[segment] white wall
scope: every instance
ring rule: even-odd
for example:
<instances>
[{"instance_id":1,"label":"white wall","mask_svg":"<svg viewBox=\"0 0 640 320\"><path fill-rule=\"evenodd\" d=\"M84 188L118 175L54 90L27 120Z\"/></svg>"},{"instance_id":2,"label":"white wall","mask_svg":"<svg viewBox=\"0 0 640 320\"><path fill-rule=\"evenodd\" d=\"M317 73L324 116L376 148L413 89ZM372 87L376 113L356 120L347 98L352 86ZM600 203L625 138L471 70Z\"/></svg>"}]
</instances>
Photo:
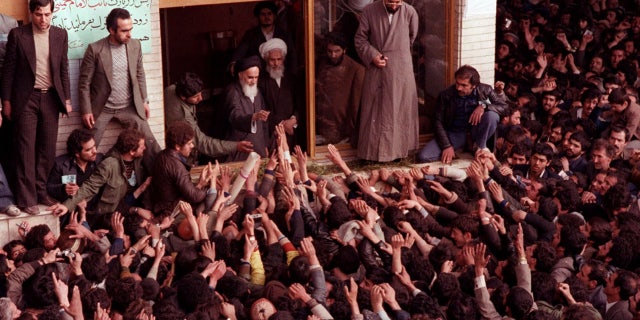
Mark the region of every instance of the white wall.
<instances>
[{"instance_id":1,"label":"white wall","mask_svg":"<svg viewBox=\"0 0 640 320\"><path fill-rule=\"evenodd\" d=\"M458 66L468 64L474 67L479 71L481 78L481 82L488 84L493 85L494 81L495 37L496 17L496 0L460 0L456 9L456 15L459 20L458 28L454 31L455 38L459 39L459 44L456 51L457 63Z\"/></svg>"}]
</instances>

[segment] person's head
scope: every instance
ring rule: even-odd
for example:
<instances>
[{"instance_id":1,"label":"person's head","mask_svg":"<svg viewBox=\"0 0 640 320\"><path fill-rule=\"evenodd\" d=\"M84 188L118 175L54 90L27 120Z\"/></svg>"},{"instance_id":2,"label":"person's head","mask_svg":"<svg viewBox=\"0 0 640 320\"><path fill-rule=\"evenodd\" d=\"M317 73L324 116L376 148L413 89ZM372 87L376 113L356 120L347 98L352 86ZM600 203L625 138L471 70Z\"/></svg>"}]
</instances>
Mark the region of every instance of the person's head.
<instances>
[{"instance_id":1,"label":"person's head","mask_svg":"<svg viewBox=\"0 0 640 320\"><path fill-rule=\"evenodd\" d=\"M241 60L236 63L235 67L238 74L238 78L244 94L248 97L253 98L258 94L257 84L260 72L260 58L256 56L252 56Z\"/></svg>"},{"instance_id":2,"label":"person's head","mask_svg":"<svg viewBox=\"0 0 640 320\"><path fill-rule=\"evenodd\" d=\"M598 74L602 73L605 69L604 60L602 56L596 55L591 60L589 66L589 70L594 73Z\"/></svg>"},{"instance_id":3,"label":"person's head","mask_svg":"<svg viewBox=\"0 0 640 320\"><path fill-rule=\"evenodd\" d=\"M615 124L610 126L608 139L609 143L615 147L616 151L616 157L621 155L625 148L630 138L630 136L627 128L619 124Z\"/></svg>"},{"instance_id":4,"label":"person's head","mask_svg":"<svg viewBox=\"0 0 640 320\"><path fill-rule=\"evenodd\" d=\"M41 32L48 30L51 24L54 6L54 0L29 0L29 11L32 24L35 28Z\"/></svg>"},{"instance_id":5,"label":"person's head","mask_svg":"<svg viewBox=\"0 0 640 320\"><path fill-rule=\"evenodd\" d=\"M608 298L612 297L614 301L618 301L615 299L624 300L628 300L632 296L636 294L637 290L637 278L630 272L622 270L618 270L607 278L606 283L607 284L604 291Z\"/></svg>"},{"instance_id":6,"label":"person's head","mask_svg":"<svg viewBox=\"0 0 640 320\"><path fill-rule=\"evenodd\" d=\"M599 286L603 286L607 283L605 281L607 273L604 263L594 259L592 259L585 262L581 267L579 271L576 276L587 288L591 290Z\"/></svg>"},{"instance_id":7,"label":"person's head","mask_svg":"<svg viewBox=\"0 0 640 320\"><path fill-rule=\"evenodd\" d=\"M92 288L82 294L82 302L83 312L86 318L91 318L97 309L98 304L100 304L100 307L110 311L111 305L111 299L105 289L100 288L96 288Z\"/></svg>"},{"instance_id":8,"label":"person's head","mask_svg":"<svg viewBox=\"0 0 640 320\"><path fill-rule=\"evenodd\" d=\"M609 94L615 89L621 88L623 84L620 80L620 79L615 76L609 76L604 79L603 85L606 94Z\"/></svg>"},{"instance_id":9,"label":"person's head","mask_svg":"<svg viewBox=\"0 0 640 320\"><path fill-rule=\"evenodd\" d=\"M8 259L13 260L15 264L16 263L21 261L22 260L22 256L26 253L27 250L22 240L13 240L8 243L1 248L7 253L7 255Z\"/></svg>"},{"instance_id":10,"label":"person's head","mask_svg":"<svg viewBox=\"0 0 640 320\"><path fill-rule=\"evenodd\" d=\"M515 108L509 108L506 116L507 124L510 125L520 125L521 113L519 109Z\"/></svg>"},{"instance_id":11,"label":"person's head","mask_svg":"<svg viewBox=\"0 0 640 320\"><path fill-rule=\"evenodd\" d=\"M580 255L583 251L587 243L587 240L585 236L578 228L567 226L563 226L560 232L560 241L559 246L564 248L564 255L569 256Z\"/></svg>"},{"instance_id":12,"label":"person's head","mask_svg":"<svg viewBox=\"0 0 640 320\"><path fill-rule=\"evenodd\" d=\"M585 118L589 116L593 110L597 107L601 94L597 89L588 89L581 94L580 100L582 104L582 116Z\"/></svg>"},{"instance_id":13,"label":"person's head","mask_svg":"<svg viewBox=\"0 0 640 320\"><path fill-rule=\"evenodd\" d=\"M548 134L550 143L553 143L557 146L561 143L567 128L567 124L566 121L553 121L550 126Z\"/></svg>"},{"instance_id":14,"label":"person's head","mask_svg":"<svg viewBox=\"0 0 640 320\"><path fill-rule=\"evenodd\" d=\"M460 248L463 247L478 235L479 223L473 216L469 215L460 215L452 221L451 228L451 233L450 235L455 245Z\"/></svg>"},{"instance_id":15,"label":"person's head","mask_svg":"<svg viewBox=\"0 0 640 320\"><path fill-rule=\"evenodd\" d=\"M596 170L604 170L608 169L612 160L615 156L616 150L614 146L610 144L607 140L601 139L597 139L592 145L591 156L591 160L593 163Z\"/></svg>"},{"instance_id":16,"label":"person's head","mask_svg":"<svg viewBox=\"0 0 640 320\"><path fill-rule=\"evenodd\" d=\"M507 311L513 318L517 319L521 319L528 313L531 308L533 304L533 298L529 292L523 288L515 286L511 288L507 297Z\"/></svg>"},{"instance_id":17,"label":"person's head","mask_svg":"<svg viewBox=\"0 0 640 320\"><path fill-rule=\"evenodd\" d=\"M581 156L591 147L591 143L589 137L585 132L581 131L577 131L572 134L569 139L569 142L564 150L565 154L569 159L573 159L577 157Z\"/></svg>"},{"instance_id":18,"label":"person's head","mask_svg":"<svg viewBox=\"0 0 640 320\"><path fill-rule=\"evenodd\" d=\"M91 132L85 129L76 129L71 132L68 138L66 143L67 147L67 154L71 157L75 158L79 162L91 162L96 161L97 154L97 150L93 135Z\"/></svg>"},{"instance_id":19,"label":"person's head","mask_svg":"<svg viewBox=\"0 0 640 320\"><path fill-rule=\"evenodd\" d=\"M476 69L469 65L463 65L456 71L454 75L455 79L455 86L459 96L466 96L470 95L480 82L480 75Z\"/></svg>"},{"instance_id":20,"label":"person's head","mask_svg":"<svg viewBox=\"0 0 640 320\"><path fill-rule=\"evenodd\" d=\"M403 5L403 1L401 0L383 0L383 2L387 10L388 11L393 13L397 11Z\"/></svg>"},{"instance_id":21,"label":"person's head","mask_svg":"<svg viewBox=\"0 0 640 320\"><path fill-rule=\"evenodd\" d=\"M56 247L57 238L51 230L48 225L44 224L40 224L32 227L29 231L25 237L25 245L28 249L37 248L43 248L49 251Z\"/></svg>"},{"instance_id":22,"label":"person's head","mask_svg":"<svg viewBox=\"0 0 640 320\"><path fill-rule=\"evenodd\" d=\"M610 63L613 68L617 68L618 64L623 60L625 59L625 50L623 46L615 46L615 47L611 49L610 59Z\"/></svg>"},{"instance_id":23,"label":"person's head","mask_svg":"<svg viewBox=\"0 0 640 320\"><path fill-rule=\"evenodd\" d=\"M123 314L131 303L141 298L143 291L139 281L132 277L128 277L124 278L118 279L111 285L107 285L107 291L112 298L112 309L117 312Z\"/></svg>"},{"instance_id":24,"label":"person's head","mask_svg":"<svg viewBox=\"0 0 640 320\"><path fill-rule=\"evenodd\" d=\"M21 314L21 310L17 308L17 307L9 298L5 297L1 298L0 299L0 320L10 320L17 319Z\"/></svg>"},{"instance_id":25,"label":"person's head","mask_svg":"<svg viewBox=\"0 0 640 320\"><path fill-rule=\"evenodd\" d=\"M509 154L508 160L511 165L520 165L527 164L531 155L531 148L528 144L524 143L522 144L517 144L512 147Z\"/></svg>"},{"instance_id":26,"label":"person's head","mask_svg":"<svg viewBox=\"0 0 640 320\"><path fill-rule=\"evenodd\" d=\"M530 177L535 178L539 177L550 162L553 156L554 152L552 148L547 144L539 143L534 146L531 157L530 162Z\"/></svg>"},{"instance_id":27,"label":"person's head","mask_svg":"<svg viewBox=\"0 0 640 320\"><path fill-rule=\"evenodd\" d=\"M179 152L183 157L188 158L195 145L194 142L195 133L192 127L185 121L177 121L170 126L167 130L166 137L166 143L167 147L175 150Z\"/></svg>"},{"instance_id":28,"label":"person's head","mask_svg":"<svg viewBox=\"0 0 640 320\"><path fill-rule=\"evenodd\" d=\"M113 44L127 44L131 38L131 32L133 28L133 24L130 13L126 9L120 8L114 8L108 15L106 19L106 26L109 33L109 41Z\"/></svg>"},{"instance_id":29,"label":"person's head","mask_svg":"<svg viewBox=\"0 0 640 320\"><path fill-rule=\"evenodd\" d=\"M277 38L273 38L265 42L260 45L259 50L261 56L266 63L266 70L273 79L278 79L282 78L284 74L285 67L284 65L287 53L287 46L285 42L281 39Z\"/></svg>"},{"instance_id":30,"label":"person's head","mask_svg":"<svg viewBox=\"0 0 640 320\"><path fill-rule=\"evenodd\" d=\"M609 95L608 100L612 111L619 114L624 112L631 103L624 89L622 88L613 89Z\"/></svg>"},{"instance_id":31,"label":"person's head","mask_svg":"<svg viewBox=\"0 0 640 320\"><path fill-rule=\"evenodd\" d=\"M543 93L542 98L542 106L545 112L548 112L558 106L560 102L560 94L559 92L554 90L555 91L551 91Z\"/></svg>"},{"instance_id":32,"label":"person's head","mask_svg":"<svg viewBox=\"0 0 640 320\"><path fill-rule=\"evenodd\" d=\"M298 256L291 260L288 268L288 272L290 280L294 283L299 283L305 286L309 282L310 276L310 265L309 261L306 257L302 256Z\"/></svg>"},{"instance_id":33,"label":"person's head","mask_svg":"<svg viewBox=\"0 0 640 320\"><path fill-rule=\"evenodd\" d=\"M185 72L180 78L176 84L175 92L178 97L185 102L192 105L196 105L202 101L203 82L197 74L189 72Z\"/></svg>"},{"instance_id":34,"label":"person's head","mask_svg":"<svg viewBox=\"0 0 640 320\"><path fill-rule=\"evenodd\" d=\"M273 303L269 300L265 298L260 298L254 302L251 306L250 310L250 314L251 320L266 320L277 311Z\"/></svg>"},{"instance_id":35,"label":"person's head","mask_svg":"<svg viewBox=\"0 0 640 320\"><path fill-rule=\"evenodd\" d=\"M344 35L340 33L332 32L327 37L326 53L329 60L332 65L339 65L343 61L346 51L348 43Z\"/></svg>"},{"instance_id":36,"label":"person's head","mask_svg":"<svg viewBox=\"0 0 640 320\"><path fill-rule=\"evenodd\" d=\"M254 16L258 19L259 25L263 28L268 28L274 25L276 14L277 16L278 9L276 5L273 1L261 1L256 4L253 11Z\"/></svg>"},{"instance_id":37,"label":"person's head","mask_svg":"<svg viewBox=\"0 0 640 320\"><path fill-rule=\"evenodd\" d=\"M129 156L133 158L141 158L146 148L145 143L145 138L144 134L140 131L135 129L130 128L124 130L120 133L114 146L114 149L122 155L125 156L125 155Z\"/></svg>"}]
</instances>

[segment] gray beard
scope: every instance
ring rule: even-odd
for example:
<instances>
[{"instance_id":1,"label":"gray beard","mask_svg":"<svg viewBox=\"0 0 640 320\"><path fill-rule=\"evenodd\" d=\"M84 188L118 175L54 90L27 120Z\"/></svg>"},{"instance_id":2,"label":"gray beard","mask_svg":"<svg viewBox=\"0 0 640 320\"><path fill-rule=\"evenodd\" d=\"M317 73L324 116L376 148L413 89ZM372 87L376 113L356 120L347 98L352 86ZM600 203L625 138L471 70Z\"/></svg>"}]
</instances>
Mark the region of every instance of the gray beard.
<instances>
[{"instance_id":1,"label":"gray beard","mask_svg":"<svg viewBox=\"0 0 640 320\"><path fill-rule=\"evenodd\" d=\"M241 83L243 94L250 99L253 103L256 96L257 96L258 92L257 84L252 86L244 83Z\"/></svg>"},{"instance_id":2,"label":"gray beard","mask_svg":"<svg viewBox=\"0 0 640 320\"><path fill-rule=\"evenodd\" d=\"M284 65L280 67L276 69L275 69L269 66L266 66L266 69L269 74L271 78L279 82L281 79L283 77L285 68Z\"/></svg>"}]
</instances>

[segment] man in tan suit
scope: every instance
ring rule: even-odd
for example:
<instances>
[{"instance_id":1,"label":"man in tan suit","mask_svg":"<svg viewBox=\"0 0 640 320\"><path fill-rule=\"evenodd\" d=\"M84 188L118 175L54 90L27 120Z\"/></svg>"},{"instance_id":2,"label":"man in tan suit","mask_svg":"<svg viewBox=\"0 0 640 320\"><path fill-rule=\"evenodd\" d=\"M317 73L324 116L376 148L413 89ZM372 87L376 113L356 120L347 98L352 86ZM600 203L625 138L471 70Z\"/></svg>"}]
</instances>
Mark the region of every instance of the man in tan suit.
<instances>
[{"instance_id":1,"label":"man in tan suit","mask_svg":"<svg viewBox=\"0 0 640 320\"><path fill-rule=\"evenodd\" d=\"M159 152L160 148L147 123L150 113L142 57L140 40L130 38L133 25L130 14L126 9L116 8L111 11L105 20L110 35L89 45L85 53L80 69L79 88L80 94L79 98L83 124L90 129L95 129L95 143L99 144L106 127L111 120L115 119L125 127L133 127L145 133L148 154L146 155L151 157Z\"/></svg>"}]
</instances>

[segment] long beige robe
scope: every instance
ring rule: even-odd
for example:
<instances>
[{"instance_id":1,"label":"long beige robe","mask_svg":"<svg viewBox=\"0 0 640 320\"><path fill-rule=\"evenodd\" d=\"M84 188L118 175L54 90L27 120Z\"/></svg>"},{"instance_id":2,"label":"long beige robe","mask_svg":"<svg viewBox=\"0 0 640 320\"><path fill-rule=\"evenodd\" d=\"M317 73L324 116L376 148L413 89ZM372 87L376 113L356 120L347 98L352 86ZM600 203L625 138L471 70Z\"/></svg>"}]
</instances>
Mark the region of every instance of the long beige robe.
<instances>
[{"instance_id":1,"label":"long beige robe","mask_svg":"<svg viewBox=\"0 0 640 320\"><path fill-rule=\"evenodd\" d=\"M412 62L411 47L418 33L418 15L413 7L405 3L394 13L390 24L388 14L382 1L377 1L365 7L362 13L360 25L354 39L357 51L366 68L362 97L358 147L357 156L362 159L384 162L408 156L408 151L418 147L418 100ZM388 58L386 67L379 68L372 64L373 58L381 53Z\"/></svg>"}]
</instances>

